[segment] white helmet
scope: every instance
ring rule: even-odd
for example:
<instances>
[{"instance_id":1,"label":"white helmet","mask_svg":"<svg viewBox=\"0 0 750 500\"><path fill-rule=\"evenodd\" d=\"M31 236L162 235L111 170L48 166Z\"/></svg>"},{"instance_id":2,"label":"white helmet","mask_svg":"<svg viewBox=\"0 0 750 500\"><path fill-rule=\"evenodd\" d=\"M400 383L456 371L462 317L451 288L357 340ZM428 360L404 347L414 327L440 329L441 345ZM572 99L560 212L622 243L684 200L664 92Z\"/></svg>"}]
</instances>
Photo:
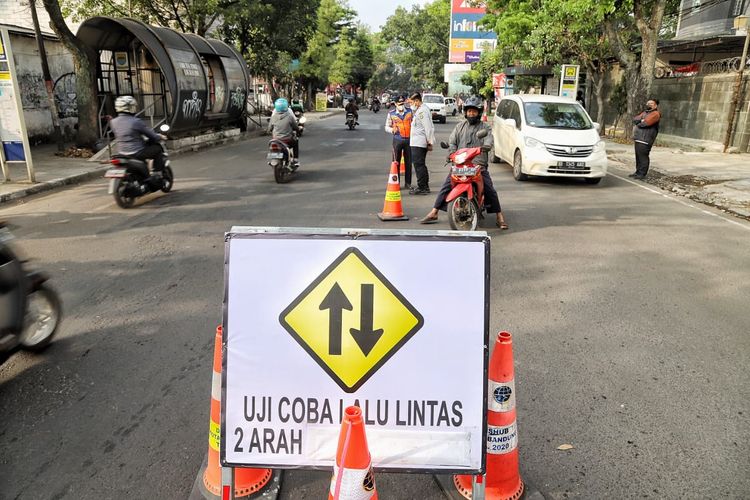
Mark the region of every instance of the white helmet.
<instances>
[{"instance_id":1,"label":"white helmet","mask_svg":"<svg viewBox=\"0 0 750 500\"><path fill-rule=\"evenodd\" d=\"M114 105L116 113L126 113L135 114L137 107L137 101L131 96L120 96L116 98Z\"/></svg>"}]
</instances>

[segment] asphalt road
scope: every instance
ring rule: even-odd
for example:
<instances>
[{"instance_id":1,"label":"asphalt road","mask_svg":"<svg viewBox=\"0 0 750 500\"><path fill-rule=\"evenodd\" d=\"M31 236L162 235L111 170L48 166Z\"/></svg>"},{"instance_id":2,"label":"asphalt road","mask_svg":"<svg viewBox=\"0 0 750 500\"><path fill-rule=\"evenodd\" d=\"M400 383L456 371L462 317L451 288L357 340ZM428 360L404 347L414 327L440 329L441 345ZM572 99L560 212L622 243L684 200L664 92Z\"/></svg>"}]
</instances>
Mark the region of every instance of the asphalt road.
<instances>
[{"instance_id":1,"label":"asphalt road","mask_svg":"<svg viewBox=\"0 0 750 500\"><path fill-rule=\"evenodd\" d=\"M491 331L509 330L514 336L520 457L523 478L551 498L747 498L750 493L750 310L750 225L628 180L617 166L598 187L571 180L514 182L508 165L490 167L511 229L501 232L485 221L492 240ZM388 228L374 216L382 207L390 155L389 138L381 131L384 113L363 111L357 131L345 131L341 116L310 123L302 144L300 175L289 185L276 185L264 158L266 139L258 138L173 159L177 182L172 194L152 196L129 211L116 208L102 180L0 207L0 216L17 223L20 249L53 275L53 284L61 291L66 315L57 341L43 354L14 353L0 369L0 499L187 498L207 448L213 333L220 320L223 280L223 233L233 225ZM380 498L442 498L430 476L381 474L376 476ZM283 482L282 499L321 498L329 485L327 472L286 472ZM425 229L415 219L428 211L434 199L405 195L405 212L413 218L397 227ZM434 192L445 175L439 151L428 156ZM446 140L452 121L437 126L438 138ZM451 272L451 262L434 273ZM441 224L430 228L449 228L443 214ZM569 451L556 450L562 444L574 445Z\"/></svg>"}]
</instances>

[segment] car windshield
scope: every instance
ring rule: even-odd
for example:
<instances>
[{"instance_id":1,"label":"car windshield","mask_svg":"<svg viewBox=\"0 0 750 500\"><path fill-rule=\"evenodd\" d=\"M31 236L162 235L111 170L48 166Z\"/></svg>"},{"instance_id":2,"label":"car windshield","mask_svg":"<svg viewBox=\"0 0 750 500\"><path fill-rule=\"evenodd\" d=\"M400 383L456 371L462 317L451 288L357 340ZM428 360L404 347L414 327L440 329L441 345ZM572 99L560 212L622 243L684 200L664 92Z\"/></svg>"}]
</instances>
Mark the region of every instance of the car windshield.
<instances>
[{"instance_id":1,"label":"car windshield","mask_svg":"<svg viewBox=\"0 0 750 500\"><path fill-rule=\"evenodd\" d=\"M444 103L443 98L442 96L432 96L426 95L428 96L424 96L424 102L427 103L438 104L442 104Z\"/></svg>"},{"instance_id":2,"label":"car windshield","mask_svg":"<svg viewBox=\"0 0 750 500\"><path fill-rule=\"evenodd\" d=\"M552 102L525 102L524 107L527 124L534 127L582 130L592 128L592 124L583 111L580 105L576 103Z\"/></svg>"}]
</instances>

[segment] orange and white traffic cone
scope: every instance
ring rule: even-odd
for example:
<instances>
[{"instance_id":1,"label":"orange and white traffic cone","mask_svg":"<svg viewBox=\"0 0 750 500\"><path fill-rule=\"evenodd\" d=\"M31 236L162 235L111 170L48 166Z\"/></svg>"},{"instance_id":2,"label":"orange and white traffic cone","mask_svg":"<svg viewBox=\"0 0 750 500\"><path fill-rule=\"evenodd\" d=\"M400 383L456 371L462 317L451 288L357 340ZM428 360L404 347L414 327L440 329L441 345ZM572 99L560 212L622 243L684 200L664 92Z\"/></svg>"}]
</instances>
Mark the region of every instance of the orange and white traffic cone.
<instances>
[{"instance_id":1,"label":"orange and white traffic cone","mask_svg":"<svg viewBox=\"0 0 750 500\"><path fill-rule=\"evenodd\" d=\"M400 161L400 169L399 171L400 175L405 175L406 171L405 160L403 154Z\"/></svg>"},{"instance_id":2,"label":"orange and white traffic cone","mask_svg":"<svg viewBox=\"0 0 750 500\"><path fill-rule=\"evenodd\" d=\"M378 496L376 491L372 465L365 432L365 426L360 408L356 406L346 407L338 443L336 461L330 485L328 500L377 500Z\"/></svg>"},{"instance_id":3,"label":"orange and white traffic cone","mask_svg":"<svg viewBox=\"0 0 750 500\"><path fill-rule=\"evenodd\" d=\"M519 471L518 446L516 420L514 374L511 333L502 331L498 334L489 367L488 406L488 426L486 447L487 461L485 484L485 496L486 500L519 499L525 489ZM470 499L472 492L472 475L456 475L453 480L457 490L465 498Z\"/></svg>"},{"instance_id":4,"label":"orange and white traffic cone","mask_svg":"<svg viewBox=\"0 0 750 500\"><path fill-rule=\"evenodd\" d=\"M204 497L206 492L214 498L223 498L222 491L222 467L220 463L220 427L221 393L222 347L222 327L218 326L216 331L214 352L210 420L208 456L206 469L203 476ZM272 469L234 468L234 499L246 498L259 491L267 485L271 479L273 474Z\"/></svg>"},{"instance_id":5,"label":"orange and white traffic cone","mask_svg":"<svg viewBox=\"0 0 750 500\"><path fill-rule=\"evenodd\" d=\"M402 204L398 171L399 167L397 162L393 160L388 179L383 211L377 214L381 221L398 221L409 220L404 215Z\"/></svg>"}]
</instances>

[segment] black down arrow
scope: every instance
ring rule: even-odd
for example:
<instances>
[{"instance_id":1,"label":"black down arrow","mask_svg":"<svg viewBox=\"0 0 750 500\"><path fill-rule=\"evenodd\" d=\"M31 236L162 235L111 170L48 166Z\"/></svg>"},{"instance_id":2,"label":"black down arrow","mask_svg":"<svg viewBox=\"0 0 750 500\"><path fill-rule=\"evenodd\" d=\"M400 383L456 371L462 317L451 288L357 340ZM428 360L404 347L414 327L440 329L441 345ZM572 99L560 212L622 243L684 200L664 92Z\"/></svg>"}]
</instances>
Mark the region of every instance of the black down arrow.
<instances>
[{"instance_id":1,"label":"black down arrow","mask_svg":"<svg viewBox=\"0 0 750 500\"><path fill-rule=\"evenodd\" d=\"M360 329L351 328L350 333L366 357L369 354L383 334L384 329L373 330L374 298L374 284L361 284L361 304Z\"/></svg>"}]
</instances>

